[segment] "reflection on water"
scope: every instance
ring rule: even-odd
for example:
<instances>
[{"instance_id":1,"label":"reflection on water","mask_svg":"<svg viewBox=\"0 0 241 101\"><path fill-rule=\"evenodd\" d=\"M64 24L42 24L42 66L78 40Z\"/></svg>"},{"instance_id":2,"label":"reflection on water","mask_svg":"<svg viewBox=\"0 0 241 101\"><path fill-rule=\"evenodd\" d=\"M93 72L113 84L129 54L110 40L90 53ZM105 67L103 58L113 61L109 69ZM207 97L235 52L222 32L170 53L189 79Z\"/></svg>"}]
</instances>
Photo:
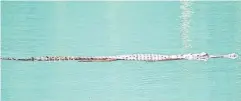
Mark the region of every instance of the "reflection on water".
<instances>
[{"instance_id":1,"label":"reflection on water","mask_svg":"<svg viewBox=\"0 0 241 101\"><path fill-rule=\"evenodd\" d=\"M180 26L181 30L181 34L184 48L185 49L191 48L191 43L190 45L191 38L190 40L188 34L190 33L190 29L191 17L192 13L193 13L191 9L192 3L193 2L189 1L183 0L185 1L181 1L180 10L181 8L181 17L180 15L181 19L181 28Z\"/></svg>"}]
</instances>

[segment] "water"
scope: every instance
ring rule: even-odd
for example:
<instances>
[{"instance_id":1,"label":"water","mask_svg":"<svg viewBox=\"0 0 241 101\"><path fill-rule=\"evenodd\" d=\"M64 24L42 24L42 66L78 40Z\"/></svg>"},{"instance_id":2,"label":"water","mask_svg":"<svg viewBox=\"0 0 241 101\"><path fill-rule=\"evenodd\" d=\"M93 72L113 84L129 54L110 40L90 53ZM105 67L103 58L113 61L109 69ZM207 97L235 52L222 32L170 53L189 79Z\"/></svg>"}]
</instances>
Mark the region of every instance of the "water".
<instances>
[{"instance_id":1,"label":"water","mask_svg":"<svg viewBox=\"0 0 241 101\"><path fill-rule=\"evenodd\" d=\"M1 4L2 10L2 56L17 57L24 57L54 55L73 56L112 55L139 53L176 54L194 52L207 52L213 54L224 54L235 52L240 54L241 48L241 2L133 2L5 2ZM206 62L200 61L178 61L156 62L135 62L121 61L105 63L49 62L28 62L2 61L2 101L240 101L241 87L241 64L240 59L235 60L225 59L213 59Z\"/></svg>"}]
</instances>

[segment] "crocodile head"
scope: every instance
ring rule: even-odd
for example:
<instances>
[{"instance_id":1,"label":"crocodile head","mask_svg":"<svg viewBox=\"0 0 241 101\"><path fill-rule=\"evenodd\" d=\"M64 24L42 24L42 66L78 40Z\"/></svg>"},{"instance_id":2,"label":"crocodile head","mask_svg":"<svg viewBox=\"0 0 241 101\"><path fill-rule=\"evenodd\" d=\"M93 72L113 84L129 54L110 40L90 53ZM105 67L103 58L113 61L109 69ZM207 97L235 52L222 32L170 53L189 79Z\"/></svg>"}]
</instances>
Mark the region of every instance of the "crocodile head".
<instances>
[{"instance_id":1,"label":"crocodile head","mask_svg":"<svg viewBox=\"0 0 241 101\"><path fill-rule=\"evenodd\" d=\"M232 53L230 54L224 55L225 58L235 59L238 58L238 55L234 53Z\"/></svg>"},{"instance_id":2,"label":"crocodile head","mask_svg":"<svg viewBox=\"0 0 241 101\"><path fill-rule=\"evenodd\" d=\"M185 59L190 60L198 60L207 61L209 57L208 53L202 52L203 53L191 54L187 54L183 55Z\"/></svg>"}]
</instances>

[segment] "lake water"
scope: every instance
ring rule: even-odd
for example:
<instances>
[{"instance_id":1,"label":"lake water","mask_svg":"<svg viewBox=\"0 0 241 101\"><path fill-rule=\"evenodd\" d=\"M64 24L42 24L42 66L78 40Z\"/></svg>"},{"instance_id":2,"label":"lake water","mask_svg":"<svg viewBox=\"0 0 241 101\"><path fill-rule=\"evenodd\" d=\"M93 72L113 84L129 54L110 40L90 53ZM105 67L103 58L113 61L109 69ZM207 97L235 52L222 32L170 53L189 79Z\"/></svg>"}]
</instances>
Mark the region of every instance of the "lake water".
<instances>
[{"instance_id":1,"label":"lake water","mask_svg":"<svg viewBox=\"0 0 241 101\"><path fill-rule=\"evenodd\" d=\"M2 12L1 24L2 30L1 48L3 57L24 57L54 55L55 56L88 56L111 55L139 53L176 54L206 52L213 54L226 54L234 52L240 54L241 50L241 2L166 2L10 2L4 1L1 6ZM212 59L206 62L202 61L180 61L150 62L122 61L102 63L103 62L93 63L65 62L32 62L2 61L2 101L241 101L241 63L240 59L233 60L229 59Z\"/></svg>"}]
</instances>

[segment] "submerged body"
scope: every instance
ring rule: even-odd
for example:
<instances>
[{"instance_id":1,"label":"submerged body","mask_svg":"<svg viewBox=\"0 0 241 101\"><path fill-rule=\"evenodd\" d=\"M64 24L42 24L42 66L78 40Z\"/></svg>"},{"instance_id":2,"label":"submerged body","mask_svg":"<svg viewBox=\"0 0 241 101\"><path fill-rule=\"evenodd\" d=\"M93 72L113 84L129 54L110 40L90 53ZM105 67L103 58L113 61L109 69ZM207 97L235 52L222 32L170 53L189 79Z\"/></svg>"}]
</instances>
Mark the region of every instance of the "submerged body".
<instances>
[{"instance_id":1,"label":"submerged body","mask_svg":"<svg viewBox=\"0 0 241 101\"><path fill-rule=\"evenodd\" d=\"M208 53L202 52L203 53L191 54L171 55L150 54L137 54L125 55L107 56L93 56L89 57L79 56L46 56L40 57L22 58L18 58L20 59L14 58L1 58L1 60L8 60L25 61L68 61L73 60L81 62L107 62L120 60L133 61L146 61L150 62L161 61L180 60L201 60L206 61L210 58L229 58L234 59L238 57L238 55L234 53L225 55L221 55L217 56L213 55L209 55Z\"/></svg>"}]
</instances>

